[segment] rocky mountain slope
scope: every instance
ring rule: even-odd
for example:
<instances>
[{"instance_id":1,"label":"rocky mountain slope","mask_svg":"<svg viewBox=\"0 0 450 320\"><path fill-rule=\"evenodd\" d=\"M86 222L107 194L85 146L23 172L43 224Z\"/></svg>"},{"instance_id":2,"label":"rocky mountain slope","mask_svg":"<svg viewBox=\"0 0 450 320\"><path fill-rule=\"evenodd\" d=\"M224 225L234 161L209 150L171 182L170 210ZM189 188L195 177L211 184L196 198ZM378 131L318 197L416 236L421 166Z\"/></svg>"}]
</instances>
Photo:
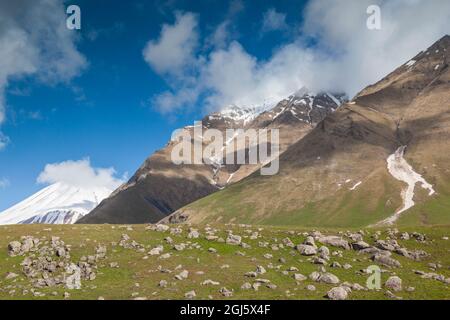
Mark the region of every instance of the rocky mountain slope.
<instances>
[{"instance_id":1,"label":"rocky mountain slope","mask_svg":"<svg viewBox=\"0 0 450 320\"><path fill-rule=\"evenodd\" d=\"M278 175L267 177L256 173L226 189L202 199L179 210L166 220L198 222L231 221L247 223L345 227L350 226L385 225L394 223L403 224L433 224L450 223L450 110L450 36L445 36L425 51L420 53L377 83L364 89L352 100L327 117L313 130L303 138L288 148L280 157L280 171Z\"/></svg>"},{"instance_id":2,"label":"rocky mountain slope","mask_svg":"<svg viewBox=\"0 0 450 320\"><path fill-rule=\"evenodd\" d=\"M34 223L57 224L72 224L95 208L100 202L111 194L112 190L103 187L99 188L83 188L72 186L62 183L56 183L49 186L10 208L0 213L0 225L9 224L30 224Z\"/></svg>"},{"instance_id":3,"label":"rocky mountain slope","mask_svg":"<svg viewBox=\"0 0 450 320\"><path fill-rule=\"evenodd\" d=\"M212 158L211 163L174 165L171 160L171 153L175 143L170 141L165 147L149 157L128 182L113 193L88 215L80 220L79 223L136 223L157 222L183 206L224 188L242 179L261 167L257 165L221 165ZM273 99L268 99L264 104L257 106L228 106L221 111L209 115L202 119L203 129L217 129L223 132L227 129L249 129L280 128L280 148L281 152L307 134L327 115L335 111L345 99L345 95L324 93L314 95L304 88L285 99L275 104ZM203 141L203 136L194 136L194 126L189 126L182 129L190 133L193 138L192 145L195 138L205 144L210 141Z\"/></svg>"}]
</instances>

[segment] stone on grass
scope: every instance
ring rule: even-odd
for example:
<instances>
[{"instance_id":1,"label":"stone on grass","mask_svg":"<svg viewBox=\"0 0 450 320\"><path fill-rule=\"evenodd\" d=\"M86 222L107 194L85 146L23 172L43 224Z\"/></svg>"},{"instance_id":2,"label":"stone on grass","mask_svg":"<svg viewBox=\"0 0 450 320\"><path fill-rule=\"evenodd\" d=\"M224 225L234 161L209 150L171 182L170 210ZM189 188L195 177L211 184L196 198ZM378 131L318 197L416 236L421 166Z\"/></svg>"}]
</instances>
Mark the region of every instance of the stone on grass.
<instances>
[{"instance_id":1,"label":"stone on grass","mask_svg":"<svg viewBox=\"0 0 450 320\"><path fill-rule=\"evenodd\" d=\"M212 279L208 279L204 281L200 284L203 285L220 285L220 283L216 281L210 280Z\"/></svg>"},{"instance_id":2,"label":"stone on grass","mask_svg":"<svg viewBox=\"0 0 450 320\"><path fill-rule=\"evenodd\" d=\"M196 297L196 294L194 290L192 290L186 293L185 294L185 298L190 299L192 299Z\"/></svg>"},{"instance_id":3,"label":"stone on grass","mask_svg":"<svg viewBox=\"0 0 450 320\"><path fill-rule=\"evenodd\" d=\"M307 279L307 277L302 274L298 273L295 273L294 275L294 279L297 281L303 281Z\"/></svg>"},{"instance_id":4,"label":"stone on grass","mask_svg":"<svg viewBox=\"0 0 450 320\"><path fill-rule=\"evenodd\" d=\"M392 276L388 278L388 279L385 283L386 288L390 289L396 292L401 291L402 289L402 279L397 276Z\"/></svg>"},{"instance_id":5,"label":"stone on grass","mask_svg":"<svg viewBox=\"0 0 450 320\"><path fill-rule=\"evenodd\" d=\"M175 278L178 280L183 280L188 278L189 272L187 270L183 270L183 271L176 275Z\"/></svg>"},{"instance_id":6,"label":"stone on grass","mask_svg":"<svg viewBox=\"0 0 450 320\"><path fill-rule=\"evenodd\" d=\"M241 236L230 234L229 234L226 240L226 243L232 245L237 245L241 244L241 240L242 240Z\"/></svg>"},{"instance_id":7,"label":"stone on grass","mask_svg":"<svg viewBox=\"0 0 450 320\"><path fill-rule=\"evenodd\" d=\"M317 251L315 247L309 245L301 244L296 247L296 248L300 253L302 255L307 256L311 256L317 254Z\"/></svg>"},{"instance_id":8,"label":"stone on grass","mask_svg":"<svg viewBox=\"0 0 450 320\"><path fill-rule=\"evenodd\" d=\"M342 287L335 287L333 288L327 292L327 298L329 298L331 300L343 300L347 299L348 294L346 289Z\"/></svg>"}]
</instances>

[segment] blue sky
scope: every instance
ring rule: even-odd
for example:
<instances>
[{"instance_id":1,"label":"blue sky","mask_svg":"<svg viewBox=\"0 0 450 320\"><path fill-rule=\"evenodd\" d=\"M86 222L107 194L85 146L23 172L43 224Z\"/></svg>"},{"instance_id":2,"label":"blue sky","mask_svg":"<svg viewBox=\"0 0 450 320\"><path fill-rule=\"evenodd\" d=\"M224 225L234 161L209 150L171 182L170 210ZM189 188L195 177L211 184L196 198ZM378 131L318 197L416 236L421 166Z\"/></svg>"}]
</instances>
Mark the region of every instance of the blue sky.
<instances>
[{"instance_id":1,"label":"blue sky","mask_svg":"<svg viewBox=\"0 0 450 320\"><path fill-rule=\"evenodd\" d=\"M142 57L142 51L147 41L158 36L162 24L174 22L174 10L197 12L201 17L200 28L206 30L213 28L224 19L230 5L224 1L177 1L173 3L161 1L71 1L79 5L82 13L82 29L78 33L77 48L86 58L89 65L79 76L71 79L70 83L44 84L32 76L10 81L6 91L7 110L6 119L0 130L10 138L10 143L0 154L0 178L8 180L8 185L0 189L0 211L44 187L35 181L46 164L89 157L94 167L114 167L119 176L128 172L130 176L153 151L164 146L174 129L191 123L202 115L202 108L194 108L187 112L181 112L174 116L159 113L152 108L149 98L166 88L165 81L149 67ZM235 17L240 38L246 38L247 48L254 54L264 57L271 53L258 48L261 44L269 48L274 46L285 36L280 33L269 37L255 38L252 34L259 33L259 22L264 11L274 5L264 1L253 1L251 7L246 7ZM276 5L293 13L289 19L296 19L294 12L301 10L301 2L289 1L277 1Z\"/></svg>"},{"instance_id":2,"label":"blue sky","mask_svg":"<svg viewBox=\"0 0 450 320\"><path fill-rule=\"evenodd\" d=\"M20 31L31 41L24 41L25 49L15 52L0 48L0 58L7 55L11 62L0 75L0 91L3 95L5 120L0 125L0 134L8 138L8 143L0 152L0 211L42 188L35 180L47 164L89 158L92 166L98 168L114 167L117 177L130 176L151 153L164 146L174 129L190 124L207 112L229 103L244 104L258 103L265 95L281 97L304 85L315 90L345 91L350 95L407 60L449 31L450 7L431 1L404 7L404 0L394 0L387 5L384 28L376 33L368 31L365 26L367 5L381 1L336 1L332 4L328 1L263 0L243 1L202 0L137 1L77 0L69 3L80 5L82 15L80 31L66 31L53 37L32 33L29 22L10 12L10 24L0 25L0 29ZM44 24L65 21L65 2L53 0L54 6L47 20L35 22ZM56 60L45 51L58 52L57 58L65 65L61 70L46 70ZM39 10L39 1L26 2L21 11ZM169 41L176 36L185 37L178 46ZM410 19L419 12L423 16L420 23ZM0 31L0 42L8 44L8 38L3 39ZM5 0L0 0L0 6L8 6ZM164 24L169 31L164 35ZM30 55L23 54L29 47ZM363 66L365 73L358 72Z\"/></svg>"}]
</instances>

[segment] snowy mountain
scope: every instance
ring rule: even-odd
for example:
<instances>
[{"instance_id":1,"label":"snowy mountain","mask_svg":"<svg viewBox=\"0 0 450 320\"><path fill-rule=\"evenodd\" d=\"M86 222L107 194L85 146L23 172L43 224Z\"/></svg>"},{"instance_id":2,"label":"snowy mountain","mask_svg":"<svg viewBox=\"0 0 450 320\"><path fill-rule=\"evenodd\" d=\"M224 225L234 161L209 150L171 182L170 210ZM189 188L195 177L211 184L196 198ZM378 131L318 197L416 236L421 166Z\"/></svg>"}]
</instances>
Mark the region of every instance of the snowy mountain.
<instances>
[{"instance_id":1,"label":"snowy mountain","mask_svg":"<svg viewBox=\"0 0 450 320\"><path fill-rule=\"evenodd\" d=\"M196 165L175 165L171 160L171 155L175 142L169 141L164 148L156 152L148 158L144 162L128 182L124 184L106 199L88 215L80 219L77 223L139 223L156 222L166 217L183 206L196 200L223 189L243 179L259 169L261 164L227 164L214 157L202 164ZM280 153L284 152L288 147L306 135L329 114L333 113L345 99L345 95L337 94L319 93L315 94L306 89L302 88L284 99L271 98L271 93L259 104L239 106L235 105L226 106L219 111L205 116L202 120L203 129L215 129L225 133L227 129L278 129ZM194 126L190 125L182 128L197 139L203 141L203 136L194 133ZM234 141L226 140L226 145ZM245 149L244 154L249 152ZM235 135L234 140L239 136Z\"/></svg>"},{"instance_id":2,"label":"snowy mountain","mask_svg":"<svg viewBox=\"0 0 450 320\"><path fill-rule=\"evenodd\" d=\"M279 101L279 99L273 98L266 98L262 104L256 105L241 106L233 105L228 106L224 108L219 112L215 115L211 115L210 117L216 116L225 118L231 121L237 122L241 122L244 126L254 120L258 115L275 107Z\"/></svg>"},{"instance_id":3,"label":"snowy mountain","mask_svg":"<svg viewBox=\"0 0 450 320\"><path fill-rule=\"evenodd\" d=\"M177 210L165 221L199 224L214 223L294 225L316 227L347 227L419 225L446 225L450 223L449 201L450 197L450 103L450 36L447 35L375 83L365 88L351 100L330 113L311 130L295 143L291 144L279 157L279 174L271 176L250 175L240 180L239 184L226 188ZM270 126L282 119L284 124L296 120L286 111L297 105L302 108L294 111L302 121L297 122L296 128L306 121L325 106L316 96L311 105L311 93L308 98L303 91L296 95L298 103L280 104L270 112L284 111L273 120ZM339 96L320 95L326 102Z\"/></svg>"},{"instance_id":4,"label":"snowy mountain","mask_svg":"<svg viewBox=\"0 0 450 320\"><path fill-rule=\"evenodd\" d=\"M112 190L105 187L87 188L82 188L73 186L63 183L55 183L41 190L28 198L8 209L0 213L0 225L11 224L30 224L34 223L55 224L72 224L95 208L100 202L111 194Z\"/></svg>"}]
</instances>

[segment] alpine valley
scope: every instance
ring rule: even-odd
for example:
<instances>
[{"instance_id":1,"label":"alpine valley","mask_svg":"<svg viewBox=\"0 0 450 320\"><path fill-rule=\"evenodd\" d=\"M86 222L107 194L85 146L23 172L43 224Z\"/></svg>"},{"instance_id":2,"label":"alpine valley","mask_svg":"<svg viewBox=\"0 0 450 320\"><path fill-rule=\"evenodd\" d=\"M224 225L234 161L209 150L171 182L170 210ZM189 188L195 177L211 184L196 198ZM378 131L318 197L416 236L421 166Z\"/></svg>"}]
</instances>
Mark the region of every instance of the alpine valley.
<instances>
[{"instance_id":1,"label":"alpine valley","mask_svg":"<svg viewBox=\"0 0 450 320\"><path fill-rule=\"evenodd\" d=\"M262 299L399 300L450 299L450 36L445 36L425 51L421 52L376 83L365 88L350 100L338 92L314 92L303 88L280 101L269 100L258 106L228 106L201 119L204 129L279 129L279 173L266 177L259 173L260 165L225 165L213 157L201 165L175 165L171 160L174 140L149 157L128 181L115 190L75 187L59 183L50 186L0 214L0 224L28 224L0 225L0 299L22 299L161 300ZM186 304L180 308L168 308L164 310L168 315L186 314L207 316L220 313L218 309ZM236 304L231 314L265 314L261 304ZM187 143L209 143L201 136L193 136L196 127L187 126L181 129L194 137ZM70 225L43 225L38 223Z\"/></svg>"}]
</instances>

